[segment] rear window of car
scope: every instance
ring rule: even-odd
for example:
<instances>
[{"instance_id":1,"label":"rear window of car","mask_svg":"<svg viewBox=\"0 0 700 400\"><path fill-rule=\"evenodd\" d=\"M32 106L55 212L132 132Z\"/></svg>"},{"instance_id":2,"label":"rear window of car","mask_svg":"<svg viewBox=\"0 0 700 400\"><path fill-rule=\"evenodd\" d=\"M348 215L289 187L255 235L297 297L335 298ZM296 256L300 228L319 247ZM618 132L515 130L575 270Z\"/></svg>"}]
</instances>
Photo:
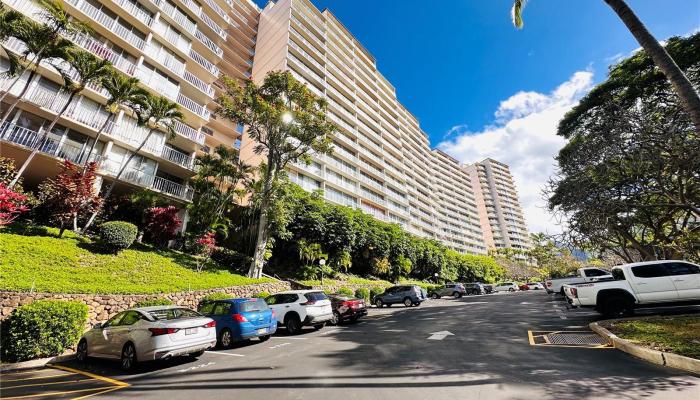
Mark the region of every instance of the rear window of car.
<instances>
[{"instance_id":1,"label":"rear window of car","mask_svg":"<svg viewBox=\"0 0 700 400\"><path fill-rule=\"evenodd\" d=\"M612 275L614 280L626 280L625 277L624 273L622 269L617 268L612 270Z\"/></svg>"},{"instance_id":2,"label":"rear window of car","mask_svg":"<svg viewBox=\"0 0 700 400\"><path fill-rule=\"evenodd\" d=\"M328 298L323 292L310 292L303 295L310 301L317 301L329 299Z\"/></svg>"},{"instance_id":3,"label":"rear window of car","mask_svg":"<svg viewBox=\"0 0 700 400\"><path fill-rule=\"evenodd\" d=\"M172 320L177 319L198 317L202 315L197 312L189 309L183 308L169 308L167 309L162 309L149 311L149 313L154 319L159 320Z\"/></svg>"},{"instance_id":4,"label":"rear window of car","mask_svg":"<svg viewBox=\"0 0 700 400\"><path fill-rule=\"evenodd\" d=\"M240 303L239 307L241 312L254 312L266 310L269 308L266 302L262 299L251 299Z\"/></svg>"},{"instance_id":5,"label":"rear window of car","mask_svg":"<svg viewBox=\"0 0 700 400\"><path fill-rule=\"evenodd\" d=\"M598 269L587 269L589 270L585 270L584 273L586 276L587 277L592 277L608 275L609 273L606 271Z\"/></svg>"}]
</instances>

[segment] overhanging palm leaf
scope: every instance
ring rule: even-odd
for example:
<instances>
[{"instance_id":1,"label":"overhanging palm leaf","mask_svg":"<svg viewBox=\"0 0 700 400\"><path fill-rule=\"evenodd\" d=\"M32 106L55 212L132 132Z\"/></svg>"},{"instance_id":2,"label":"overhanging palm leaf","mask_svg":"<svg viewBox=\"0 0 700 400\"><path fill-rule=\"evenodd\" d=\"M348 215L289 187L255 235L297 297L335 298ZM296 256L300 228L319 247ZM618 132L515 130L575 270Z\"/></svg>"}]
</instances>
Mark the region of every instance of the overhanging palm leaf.
<instances>
[{"instance_id":1,"label":"overhanging palm leaf","mask_svg":"<svg viewBox=\"0 0 700 400\"><path fill-rule=\"evenodd\" d=\"M65 9L62 1L52 0L38 0L39 4L43 9L40 15L46 23L46 25L52 29L55 35L63 34L90 33L93 31L89 24L85 23L70 16L70 15Z\"/></svg>"},{"instance_id":2,"label":"overhanging palm leaf","mask_svg":"<svg viewBox=\"0 0 700 400\"><path fill-rule=\"evenodd\" d=\"M519 29L523 27L522 11L526 4L527 0L514 0L513 6L511 10L511 17L514 25Z\"/></svg>"}]
</instances>

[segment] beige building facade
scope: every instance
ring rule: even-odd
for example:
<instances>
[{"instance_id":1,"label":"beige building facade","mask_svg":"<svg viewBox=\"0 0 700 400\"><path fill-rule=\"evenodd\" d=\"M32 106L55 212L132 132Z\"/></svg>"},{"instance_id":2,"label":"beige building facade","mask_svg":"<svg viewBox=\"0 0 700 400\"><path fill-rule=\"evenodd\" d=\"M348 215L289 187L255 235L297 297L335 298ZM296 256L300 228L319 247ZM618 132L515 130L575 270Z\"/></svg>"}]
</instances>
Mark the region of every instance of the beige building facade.
<instances>
[{"instance_id":1,"label":"beige building facade","mask_svg":"<svg viewBox=\"0 0 700 400\"><path fill-rule=\"evenodd\" d=\"M470 175L471 182L475 192L477 201L477 208L485 244L489 248L499 249L504 248L510 248L524 250L531 248L531 244L527 227L513 178L507 165L492 159L486 159L482 161L465 167Z\"/></svg>"},{"instance_id":2,"label":"beige building facade","mask_svg":"<svg viewBox=\"0 0 700 400\"><path fill-rule=\"evenodd\" d=\"M76 46L110 62L127 76L138 78L143 88L155 95L163 95L180 106L186 119L176 125L176 135L171 138L163 132L156 132L126 168L117 187L119 193L148 189L161 194L182 208L192 200L193 192L189 182L195 173L195 156L221 145L235 147L239 146L242 129L226 121L216 119L212 113L215 99L220 89L219 78L223 73L242 80L250 76L257 32L257 20L260 9L250 0L63 0L63 6L72 18L87 23L93 32L68 37ZM40 150L25 173L24 180L27 185L35 185L59 171L60 160L65 159L78 163L88 160L99 162L99 184L111 181L145 137L147 129L137 125L134 116L122 111L113 123L108 126L91 154L87 154L108 115L104 109L108 94L98 87L88 87L73 101L46 140L39 144L41 133L67 102L67 94L61 87L62 80L53 67L47 63L41 65L26 94L8 120L0 129L0 156L14 158L20 165L34 147ZM4 4L38 21L42 21L42 8L32 0L3 0ZM29 73L25 73L17 84L12 85L12 79L0 79L0 89L11 93L0 107L3 113L27 81ZM5 43L11 51L23 51L22 43L11 39ZM0 56L0 70L7 70L7 60Z\"/></svg>"}]
</instances>

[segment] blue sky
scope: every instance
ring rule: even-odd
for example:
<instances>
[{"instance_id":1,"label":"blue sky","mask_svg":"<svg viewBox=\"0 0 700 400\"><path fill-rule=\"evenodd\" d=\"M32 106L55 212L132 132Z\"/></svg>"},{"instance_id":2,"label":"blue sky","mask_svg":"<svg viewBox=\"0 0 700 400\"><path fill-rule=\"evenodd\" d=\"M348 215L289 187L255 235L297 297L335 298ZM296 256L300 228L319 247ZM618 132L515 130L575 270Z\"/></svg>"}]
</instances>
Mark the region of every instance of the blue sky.
<instances>
[{"instance_id":1,"label":"blue sky","mask_svg":"<svg viewBox=\"0 0 700 400\"><path fill-rule=\"evenodd\" d=\"M513 0L311 0L320 9L328 7L377 59L379 70L396 86L399 99L418 119L432 143L466 163L490 156L510 164L526 211L526 218L532 230L555 232L562 229L543 209L542 186L554 170L553 157L563 143L555 134L556 122L596 83L604 79L611 60L636 50L638 44L610 8L601 0L530 0L524 12L525 28L518 31L512 26L509 13ZM627 0L629 4L658 39L691 33L700 27L700 2L696 0Z\"/></svg>"}]
</instances>

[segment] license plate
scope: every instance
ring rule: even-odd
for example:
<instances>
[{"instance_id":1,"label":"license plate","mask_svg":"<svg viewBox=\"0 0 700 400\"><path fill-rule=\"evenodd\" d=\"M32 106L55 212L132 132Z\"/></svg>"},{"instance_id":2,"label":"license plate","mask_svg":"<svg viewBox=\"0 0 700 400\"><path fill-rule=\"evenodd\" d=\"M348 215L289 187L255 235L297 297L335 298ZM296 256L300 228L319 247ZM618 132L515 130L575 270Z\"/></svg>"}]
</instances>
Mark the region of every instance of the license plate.
<instances>
[{"instance_id":1,"label":"license plate","mask_svg":"<svg viewBox=\"0 0 700 400\"><path fill-rule=\"evenodd\" d=\"M360 308L364 308L364 304L360 304L356 307Z\"/></svg>"},{"instance_id":2,"label":"license plate","mask_svg":"<svg viewBox=\"0 0 700 400\"><path fill-rule=\"evenodd\" d=\"M258 329L258 334L263 334L267 333L267 329L265 328L261 329Z\"/></svg>"},{"instance_id":3,"label":"license plate","mask_svg":"<svg viewBox=\"0 0 700 400\"><path fill-rule=\"evenodd\" d=\"M189 328L185 329L185 335L192 335L197 333L197 328Z\"/></svg>"}]
</instances>

